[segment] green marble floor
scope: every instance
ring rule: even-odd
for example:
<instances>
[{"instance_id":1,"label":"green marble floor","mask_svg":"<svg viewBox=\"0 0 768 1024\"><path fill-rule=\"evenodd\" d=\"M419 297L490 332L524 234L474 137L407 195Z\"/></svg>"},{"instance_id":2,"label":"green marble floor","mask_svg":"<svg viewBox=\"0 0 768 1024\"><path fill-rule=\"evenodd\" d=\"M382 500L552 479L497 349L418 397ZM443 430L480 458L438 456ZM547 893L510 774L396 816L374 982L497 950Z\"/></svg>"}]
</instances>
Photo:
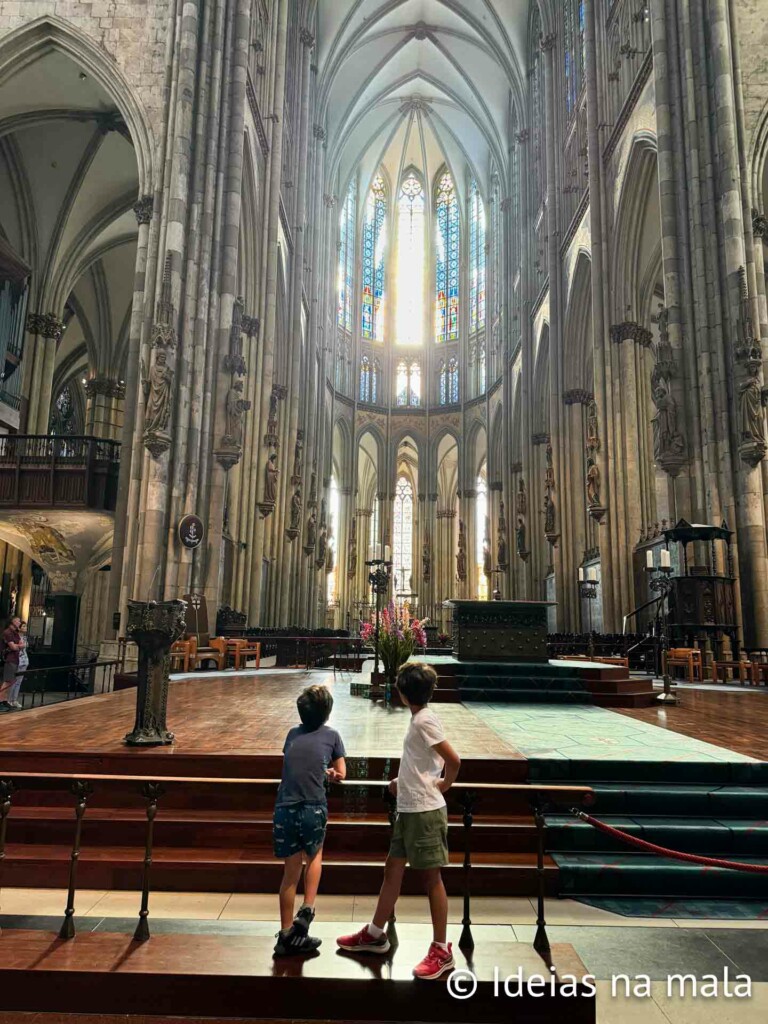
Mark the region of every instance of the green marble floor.
<instances>
[{"instance_id":1,"label":"green marble floor","mask_svg":"<svg viewBox=\"0 0 768 1024\"><path fill-rule=\"evenodd\" d=\"M585 705L578 705L472 704L473 712L506 742L528 758L552 760L556 759L658 762L711 762L715 763L756 762L753 758L601 708Z\"/></svg>"}]
</instances>

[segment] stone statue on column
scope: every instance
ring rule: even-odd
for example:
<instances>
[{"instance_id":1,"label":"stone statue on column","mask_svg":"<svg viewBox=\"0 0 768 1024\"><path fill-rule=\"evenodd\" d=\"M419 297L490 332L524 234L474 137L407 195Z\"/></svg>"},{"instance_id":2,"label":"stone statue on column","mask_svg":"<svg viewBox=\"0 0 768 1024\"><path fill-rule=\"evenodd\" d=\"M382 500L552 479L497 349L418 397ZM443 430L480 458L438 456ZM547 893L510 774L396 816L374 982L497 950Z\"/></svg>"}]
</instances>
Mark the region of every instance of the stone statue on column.
<instances>
[{"instance_id":1,"label":"stone statue on column","mask_svg":"<svg viewBox=\"0 0 768 1024\"><path fill-rule=\"evenodd\" d=\"M422 579L424 583L429 582L431 575L431 545L429 531L426 529L422 551Z\"/></svg>"},{"instance_id":2,"label":"stone statue on column","mask_svg":"<svg viewBox=\"0 0 768 1024\"><path fill-rule=\"evenodd\" d=\"M762 359L762 345L754 330L745 269L742 265L739 272L741 302L738 327L739 337L735 352L737 362L743 366L743 377L738 383L738 411L739 453L742 460L752 467L757 466L764 458L768 449L766 442L765 407L766 394L761 381Z\"/></svg>"},{"instance_id":3,"label":"stone statue on column","mask_svg":"<svg viewBox=\"0 0 768 1024\"><path fill-rule=\"evenodd\" d=\"M317 538L317 515L314 507L311 511L307 521L306 532L306 541L304 547L305 554L311 555L314 551Z\"/></svg>"},{"instance_id":4,"label":"stone statue on column","mask_svg":"<svg viewBox=\"0 0 768 1024\"><path fill-rule=\"evenodd\" d=\"M459 523L458 548L456 558L456 565L457 577L460 582L464 582L467 577L467 565L466 536L465 525L462 519Z\"/></svg>"},{"instance_id":5,"label":"stone statue on column","mask_svg":"<svg viewBox=\"0 0 768 1024\"><path fill-rule=\"evenodd\" d=\"M170 421L174 371L167 363L167 353L164 347L156 350L155 360L150 370L148 380L143 383L147 401L144 425L144 443L153 456L157 457L170 446L171 439L167 429Z\"/></svg>"},{"instance_id":6,"label":"stone statue on column","mask_svg":"<svg viewBox=\"0 0 768 1024\"><path fill-rule=\"evenodd\" d=\"M504 501L501 498L497 532L497 560L498 568L502 570L506 570L508 566L507 529Z\"/></svg>"},{"instance_id":7,"label":"stone statue on column","mask_svg":"<svg viewBox=\"0 0 768 1024\"><path fill-rule=\"evenodd\" d=\"M263 498L259 505L262 517L265 518L273 512L275 507L277 495L277 481L279 474L279 470L277 466L277 455L275 451L272 451L266 461L264 469Z\"/></svg>"},{"instance_id":8,"label":"stone statue on column","mask_svg":"<svg viewBox=\"0 0 768 1024\"><path fill-rule=\"evenodd\" d=\"M297 537L300 529L301 517L303 504L302 499L301 486L297 485L291 498L289 527L286 531L288 537L291 542Z\"/></svg>"},{"instance_id":9,"label":"stone statue on column","mask_svg":"<svg viewBox=\"0 0 768 1024\"><path fill-rule=\"evenodd\" d=\"M348 558L347 575L349 579L354 580L357 570L357 521L354 515L351 521L349 538L348 543Z\"/></svg>"},{"instance_id":10,"label":"stone statue on column","mask_svg":"<svg viewBox=\"0 0 768 1024\"><path fill-rule=\"evenodd\" d=\"M301 483L302 479L302 466L304 442L304 432L298 429L295 445L293 467L293 471L291 479L291 483L295 485Z\"/></svg>"},{"instance_id":11,"label":"stone statue on column","mask_svg":"<svg viewBox=\"0 0 768 1024\"><path fill-rule=\"evenodd\" d=\"M516 547L518 556L524 561L528 561L529 552L526 548L526 527L525 522L522 516L518 516L516 531Z\"/></svg>"}]
</instances>

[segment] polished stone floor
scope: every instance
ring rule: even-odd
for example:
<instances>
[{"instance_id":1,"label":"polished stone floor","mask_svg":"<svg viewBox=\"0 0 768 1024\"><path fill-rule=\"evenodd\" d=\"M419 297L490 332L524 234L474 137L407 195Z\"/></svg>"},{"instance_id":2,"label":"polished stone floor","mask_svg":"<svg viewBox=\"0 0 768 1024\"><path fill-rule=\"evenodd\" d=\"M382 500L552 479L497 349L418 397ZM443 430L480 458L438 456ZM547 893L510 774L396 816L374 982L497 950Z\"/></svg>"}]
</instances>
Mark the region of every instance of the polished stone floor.
<instances>
[{"instance_id":1,"label":"polished stone floor","mask_svg":"<svg viewBox=\"0 0 768 1024\"><path fill-rule=\"evenodd\" d=\"M668 729L606 709L585 705L472 704L478 717L485 722L507 743L529 758L556 759L643 761L748 762L756 759L674 731L673 725ZM676 709L669 709L666 713L673 722Z\"/></svg>"}]
</instances>

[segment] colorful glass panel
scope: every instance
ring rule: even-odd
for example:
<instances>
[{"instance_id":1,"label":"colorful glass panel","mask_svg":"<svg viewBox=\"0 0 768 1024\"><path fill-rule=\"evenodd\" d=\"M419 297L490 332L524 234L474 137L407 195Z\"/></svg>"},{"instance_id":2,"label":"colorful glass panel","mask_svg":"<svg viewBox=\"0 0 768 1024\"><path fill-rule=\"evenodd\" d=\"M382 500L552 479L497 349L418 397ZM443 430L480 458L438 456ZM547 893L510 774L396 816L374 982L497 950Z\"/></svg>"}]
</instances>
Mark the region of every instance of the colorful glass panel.
<instances>
[{"instance_id":1,"label":"colorful glass panel","mask_svg":"<svg viewBox=\"0 0 768 1024\"><path fill-rule=\"evenodd\" d=\"M470 190L470 261L469 269L470 279L470 333L482 329L485 325L486 256L485 251L486 233L484 204L476 183L473 180Z\"/></svg>"},{"instance_id":2,"label":"colorful glass panel","mask_svg":"<svg viewBox=\"0 0 768 1024\"><path fill-rule=\"evenodd\" d=\"M353 179L349 186L340 217L338 275L338 298L337 321L340 326L349 332L352 328L352 296L354 273L354 239L355 227L356 183Z\"/></svg>"},{"instance_id":3,"label":"colorful glass panel","mask_svg":"<svg viewBox=\"0 0 768 1024\"><path fill-rule=\"evenodd\" d=\"M446 172L441 175L437 185L435 197L437 226L436 236L435 319L435 341L440 342L457 340L459 336L458 318L459 310L459 213L457 197L451 176Z\"/></svg>"},{"instance_id":4,"label":"colorful glass panel","mask_svg":"<svg viewBox=\"0 0 768 1024\"><path fill-rule=\"evenodd\" d=\"M386 192L383 178L379 174L374 180L366 202L362 244L362 336L368 340L384 341L384 291L386 208Z\"/></svg>"}]
</instances>

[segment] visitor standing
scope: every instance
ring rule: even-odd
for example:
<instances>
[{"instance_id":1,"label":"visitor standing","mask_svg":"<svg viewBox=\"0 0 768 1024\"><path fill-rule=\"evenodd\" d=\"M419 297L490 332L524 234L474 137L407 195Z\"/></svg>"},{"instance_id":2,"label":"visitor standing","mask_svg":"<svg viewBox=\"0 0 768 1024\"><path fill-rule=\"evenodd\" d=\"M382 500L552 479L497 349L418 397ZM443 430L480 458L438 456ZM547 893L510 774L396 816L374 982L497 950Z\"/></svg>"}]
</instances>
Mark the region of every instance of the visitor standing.
<instances>
[{"instance_id":1,"label":"visitor standing","mask_svg":"<svg viewBox=\"0 0 768 1024\"><path fill-rule=\"evenodd\" d=\"M456 780L460 765L460 758L445 736L440 720L428 705L436 687L437 675L429 665L409 662L400 669L396 684L401 700L410 710L411 718L404 742L398 777L390 782L390 790L397 798L397 815L377 906L372 921L358 933L337 939L338 946L344 951L386 954L391 946L384 930L399 897L407 863L421 873L428 896L433 929L433 941L425 957L413 970L414 977L426 980L436 979L455 967L451 946L447 941L448 900L440 869L448 864L446 792Z\"/></svg>"},{"instance_id":2,"label":"visitor standing","mask_svg":"<svg viewBox=\"0 0 768 1024\"><path fill-rule=\"evenodd\" d=\"M0 713L21 710L21 705L17 699L21 684L21 680L17 678L19 668L21 651L25 651L26 644L21 632L22 619L18 616L13 616L2 635L3 676L0 688Z\"/></svg>"},{"instance_id":3,"label":"visitor standing","mask_svg":"<svg viewBox=\"0 0 768 1024\"><path fill-rule=\"evenodd\" d=\"M301 723L288 732L283 749L284 756L281 781L276 800L273 823L273 840L275 856L285 861L279 896L281 927L274 950L275 956L312 953L320 946L321 940L309 936L308 932L315 915L314 907L322 870L322 852L327 822L326 779L341 781L346 775L344 744L338 732L327 725L333 705L333 698L326 686L314 685L304 690L296 702ZM304 863L304 902L294 917L296 894Z\"/></svg>"}]
</instances>

